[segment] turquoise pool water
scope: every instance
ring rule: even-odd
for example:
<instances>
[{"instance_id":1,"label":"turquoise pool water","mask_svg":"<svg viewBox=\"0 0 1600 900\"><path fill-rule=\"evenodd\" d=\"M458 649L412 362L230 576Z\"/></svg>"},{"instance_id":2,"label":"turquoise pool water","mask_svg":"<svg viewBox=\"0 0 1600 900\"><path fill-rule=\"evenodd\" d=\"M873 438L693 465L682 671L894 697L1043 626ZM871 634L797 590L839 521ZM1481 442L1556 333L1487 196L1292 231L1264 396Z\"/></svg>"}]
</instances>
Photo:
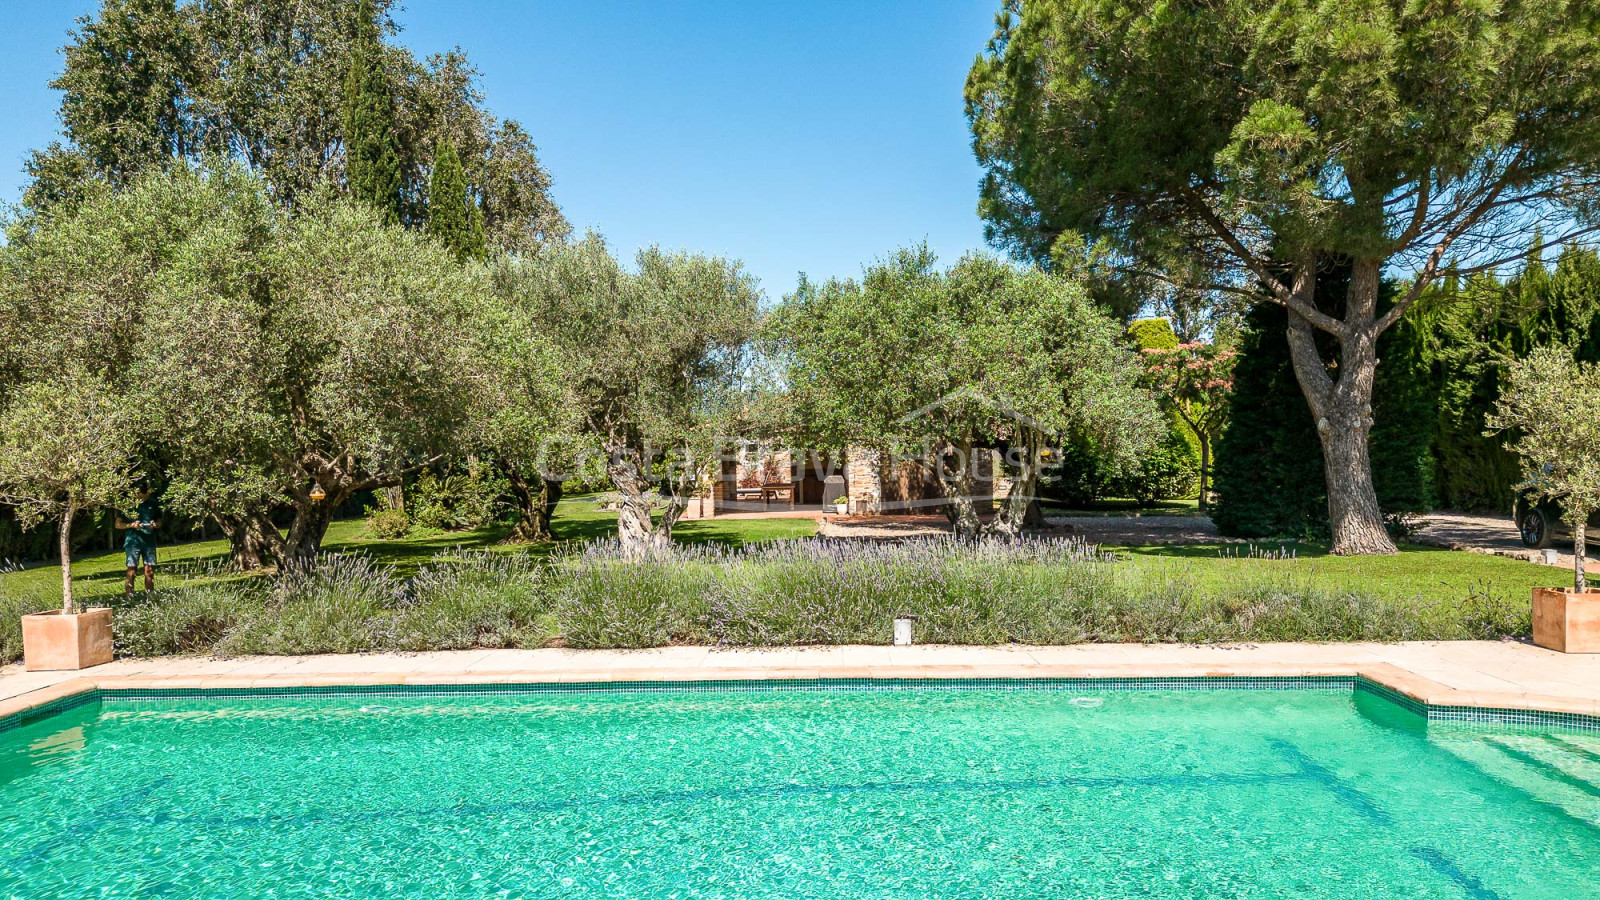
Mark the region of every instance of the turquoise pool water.
<instances>
[{"instance_id":1,"label":"turquoise pool water","mask_svg":"<svg viewBox=\"0 0 1600 900\"><path fill-rule=\"evenodd\" d=\"M383 696L130 701L106 700L0 733L0 897L190 897L1043 898L1579 898L1600 896L1600 736L1437 727L1375 696L1345 691L1015 691L943 690Z\"/></svg>"}]
</instances>

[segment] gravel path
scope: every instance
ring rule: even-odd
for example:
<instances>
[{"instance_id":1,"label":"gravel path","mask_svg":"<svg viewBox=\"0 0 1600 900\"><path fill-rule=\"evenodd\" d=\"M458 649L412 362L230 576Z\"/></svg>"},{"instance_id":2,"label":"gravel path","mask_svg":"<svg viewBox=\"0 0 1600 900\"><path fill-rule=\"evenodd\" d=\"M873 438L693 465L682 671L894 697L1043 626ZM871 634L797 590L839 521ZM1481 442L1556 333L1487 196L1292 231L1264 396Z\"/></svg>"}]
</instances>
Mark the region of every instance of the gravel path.
<instances>
[{"instance_id":1,"label":"gravel path","mask_svg":"<svg viewBox=\"0 0 1600 900\"><path fill-rule=\"evenodd\" d=\"M1514 523L1508 515L1438 512L1422 517L1423 525L1412 535L1415 543L1545 563L1544 553L1524 547ZM1573 567L1571 538L1557 538L1551 547L1557 551L1555 565L1569 569ZM1585 567L1588 572L1600 572L1600 562L1591 558Z\"/></svg>"},{"instance_id":2,"label":"gravel path","mask_svg":"<svg viewBox=\"0 0 1600 900\"><path fill-rule=\"evenodd\" d=\"M1095 544L1132 545L1211 543L1231 540L1219 536L1210 518L1201 516L1052 516L1045 519L1052 532L1081 536ZM878 539L897 539L948 534L951 528L943 516L856 516L841 518L825 517L818 530L820 536Z\"/></svg>"}]
</instances>

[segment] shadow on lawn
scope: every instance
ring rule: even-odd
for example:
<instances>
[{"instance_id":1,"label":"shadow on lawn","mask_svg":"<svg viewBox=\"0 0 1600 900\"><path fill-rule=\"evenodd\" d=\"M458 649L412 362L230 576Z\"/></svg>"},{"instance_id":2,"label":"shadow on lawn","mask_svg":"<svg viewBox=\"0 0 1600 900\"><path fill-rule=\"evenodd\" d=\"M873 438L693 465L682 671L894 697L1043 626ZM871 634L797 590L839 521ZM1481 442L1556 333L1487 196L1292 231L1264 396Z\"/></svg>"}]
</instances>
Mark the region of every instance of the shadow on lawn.
<instances>
[{"instance_id":1,"label":"shadow on lawn","mask_svg":"<svg viewBox=\"0 0 1600 900\"><path fill-rule=\"evenodd\" d=\"M1221 542L1186 544L1124 545L1106 545L1106 549L1137 556L1216 559L1279 558L1313 559L1330 557L1327 542L1280 540L1260 540L1247 543ZM1397 546L1400 555L1441 552L1441 548L1400 542Z\"/></svg>"}]
</instances>

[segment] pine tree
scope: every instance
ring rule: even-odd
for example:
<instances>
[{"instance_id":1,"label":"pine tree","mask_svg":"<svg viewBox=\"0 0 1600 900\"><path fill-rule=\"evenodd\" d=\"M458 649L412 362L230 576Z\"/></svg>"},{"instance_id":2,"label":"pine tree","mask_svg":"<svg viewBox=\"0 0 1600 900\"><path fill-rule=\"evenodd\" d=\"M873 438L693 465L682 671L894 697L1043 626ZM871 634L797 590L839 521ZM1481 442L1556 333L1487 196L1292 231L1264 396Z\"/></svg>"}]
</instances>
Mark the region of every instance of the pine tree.
<instances>
[{"instance_id":1,"label":"pine tree","mask_svg":"<svg viewBox=\"0 0 1600 900\"><path fill-rule=\"evenodd\" d=\"M383 46L379 35L377 17L371 0L362 0L359 7L356 34L345 84L344 127L347 183L351 195L381 209L385 222L395 223L400 220L403 179L395 120L394 99L387 80Z\"/></svg>"},{"instance_id":2,"label":"pine tree","mask_svg":"<svg viewBox=\"0 0 1600 900\"><path fill-rule=\"evenodd\" d=\"M1324 460L1313 417L1305 398L1292 390L1296 378L1286 337L1287 313L1282 307L1259 303L1246 317L1234 379L1230 420L1217 445L1215 487L1218 497L1214 519L1220 532L1235 537L1324 536L1329 531ZM1420 513L1431 509L1433 497L1433 466L1430 448L1436 416L1420 331L1404 319L1378 339L1378 355L1383 363L1376 369L1370 449L1375 491L1383 514ZM1318 293L1343 298L1349 269L1333 267L1318 278ZM1379 302L1390 302L1398 286L1385 281ZM1333 354L1332 342L1321 342L1324 354Z\"/></svg>"},{"instance_id":3,"label":"pine tree","mask_svg":"<svg viewBox=\"0 0 1600 900\"><path fill-rule=\"evenodd\" d=\"M436 151L428 191L428 233L447 247L462 261L484 258L485 240L481 210L470 196L465 174L456 151L448 142L441 142Z\"/></svg>"}]
</instances>

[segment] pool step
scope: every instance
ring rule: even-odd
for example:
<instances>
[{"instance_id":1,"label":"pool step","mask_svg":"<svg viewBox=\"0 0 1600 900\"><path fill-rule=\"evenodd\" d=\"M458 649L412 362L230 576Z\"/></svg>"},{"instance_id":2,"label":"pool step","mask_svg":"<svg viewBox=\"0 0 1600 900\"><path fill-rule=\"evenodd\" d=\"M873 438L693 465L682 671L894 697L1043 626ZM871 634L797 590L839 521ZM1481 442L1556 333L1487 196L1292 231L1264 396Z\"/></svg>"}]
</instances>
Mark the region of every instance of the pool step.
<instances>
[{"instance_id":1,"label":"pool step","mask_svg":"<svg viewBox=\"0 0 1600 900\"><path fill-rule=\"evenodd\" d=\"M1600 746L1591 739L1561 735L1478 735L1467 738L1440 741L1439 745L1499 781L1513 787L1537 801L1559 807L1570 816L1600 827Z\"/></svg>"}]
</instances>

